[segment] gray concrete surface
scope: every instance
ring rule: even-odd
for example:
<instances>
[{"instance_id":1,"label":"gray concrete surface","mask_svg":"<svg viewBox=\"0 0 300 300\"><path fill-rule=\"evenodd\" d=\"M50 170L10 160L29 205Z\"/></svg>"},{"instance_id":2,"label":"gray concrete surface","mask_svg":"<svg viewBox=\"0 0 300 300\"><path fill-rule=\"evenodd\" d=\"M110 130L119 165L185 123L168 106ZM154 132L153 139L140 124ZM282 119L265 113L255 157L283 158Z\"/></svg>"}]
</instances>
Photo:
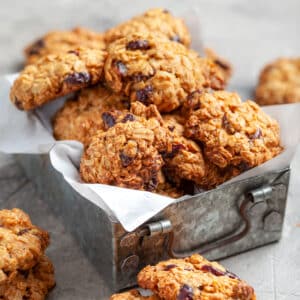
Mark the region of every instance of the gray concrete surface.
<instances>
[{"instance_id":1,"label":"gray concrete surface","mask_svg":"<svg viewBox=\"0 0 300 300\"><path fill-rule=\"evenodd\" d=\"M271 0L262 1L258 0L249 1L233 0L224 1L202 0L176 1L112 1L56 0L46 1L30 0L22 1L12 0L8 1L0 0L0 75L14 72L19 69L23 62L22 49L31 40L50 29L69 28L73 26L80 25L102 30L112 25L118 20L125 19L129 16L140 12L149 7L166 7L178 14L191 8L198 8L202 26L199 32L202 36L205 44L214 48L219 52L230 59L236 69L230 86L230 90L236 90L246 97L251 97L259 71L263 64L279 56L292 55L299 55L300 51L299 31L300 27L300 2L296 0L277 1ZM48 252L56 267L57 286L48 298L58 300L107 299L109 293L104 282L90 263L86 259L72 238L64 229L61 222L53 216L37 196L30 182L26 180L9 156L0 155L0 208L18 206L29 212L34 221L51 232L52 242ZM293 165L287 212L282 240L278 243L261 248L223 261L226 266L253 285L257 291L258 299L269 300L293 300L300 299L300 233L300 151L298 151Z\"/></svg>"}]
</instances>

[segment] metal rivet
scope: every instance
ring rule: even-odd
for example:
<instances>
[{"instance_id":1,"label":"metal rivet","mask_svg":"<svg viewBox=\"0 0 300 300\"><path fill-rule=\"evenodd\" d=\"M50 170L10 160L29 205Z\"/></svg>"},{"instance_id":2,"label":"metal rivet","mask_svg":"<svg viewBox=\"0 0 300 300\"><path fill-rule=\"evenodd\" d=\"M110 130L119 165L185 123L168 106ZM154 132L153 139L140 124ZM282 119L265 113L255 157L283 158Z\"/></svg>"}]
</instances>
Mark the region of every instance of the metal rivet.
<instances>
[{"instance_id":1,"label":"metal rivet","mask_svg":"<svg viewBox=\"0 0 300 300\"><path fill-rule=\"evenodd\" d=\"M128 248L129 247L135 247L136 243L138 242L138 238L135 232L131 233L129 233L124 236L120 241L120 247L124 248L124 247Z\"/></svg>"},{"instance_id":2,"label":"metal rivet","mask_svg":"<svg viewBox=\"0 0 300 300\"><path fill-rule=\"evenodd\" d=\"M123 261L121 265L121 269L122 273L127 274L132 274L136 272L137 272L139 264L139 257L136 255L132 255L123 260Z\"/></svg>"},{"instance_id":3,"label":"metal rivet","mask_svg":"<svg viewBox=\"0 0 300 300\"><path fill-rule=\"evenodd\" d=\"M264 218L264 230L267 231L281 231L283 219L280 213L276 211L271 211L271 212L267 214Z\"/></svg>"}]
</instances>

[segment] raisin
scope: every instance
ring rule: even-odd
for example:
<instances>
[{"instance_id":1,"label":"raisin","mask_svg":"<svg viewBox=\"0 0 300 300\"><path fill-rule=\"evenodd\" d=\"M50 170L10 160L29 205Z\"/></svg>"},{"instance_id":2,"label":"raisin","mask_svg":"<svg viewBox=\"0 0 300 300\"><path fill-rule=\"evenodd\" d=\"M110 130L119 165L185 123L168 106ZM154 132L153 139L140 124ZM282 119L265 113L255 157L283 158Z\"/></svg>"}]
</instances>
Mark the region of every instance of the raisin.
<instances>
[{"instance_id":1,"label":"raisin","mask_svg":"<svg viewBox=\"0 0 300 300\"><path fill-rule=\"evenodd\" d=\"M39 54L41 49L44 48L45 44L44 40L42 39L37 40L34 44L33 44L28 53L30 56L33 55Z\"/></svg>"},{"instance_id":2,"label":"raisin","mask_svg":"<svg viewBox=\"0 0 300 300\"><path fill-rule=\"evenodd\" d=\"M147 105L151 104L150 99L150 97L153 91L153 89L151 85L149 85L144 88L136 92L136 96L137 100L141 102L145 105Z\"/></svg>"},{"instance_id":3,"label":"raisin","mask_svg":"<svg viewBox=\"0 0 300 300\"><path fill-rule=\"evenodd\" d=\"M164 159L171 159L175 157L178 153L180 150L185 148L183 144L174 144L173 143L171 152L164 151L160 154L162 155Z\"/></svg>"},{"instance_id":4,"label":"raisin","mask_svg":"<svg viewBox=\"0 0 300 300\"><path fill-rule=\"evenodd\" d=\"M16 107L20 110L24 110L23 104L19 99L15 97L14 99L14 103Z\"/></svg>"},{"instance_id":5,"label":"raisin","mask_svg":"<svg viewBox=\"0 0 300 300\"><path fill-rule=\"evenodd\" d=\"M166 265L164 268L164 271L168 271L172 269L177 267L177 265L173 264L168 264L170 265Z\"/></svg>"},{"instance_id":6,"label":"raisin","mask_svg":"<svg viewBox=\"0 0 300 300\"><path fill-rule=\"evenodd\" d=\"M119 73L121 76L125 76L127 73L127 68L125 64L121 61L117 61L115 64Z\"/></svg>"},{"instance_id":7,"label":"raisin","mask_svg":"<svg viewBox=\"0 0 300 300\"><path fill-rule=\"evenodd\" d=\"M189 285L184 284L181 288L177 297L177 300L192 300L193 298L193 291L192 287L188 286Z\"/></svg>"},{"instance_id":8,"label":"raisin","mask_svg":"<svg viewBox=\"0 0 300 300\"><path fill-rule=\"evenodd\" d=\"M254 134L249 135L249 137L251 140L258 139L262 136L262 132L260 128L258 128L255 132Z\"/></svg>"},{"instance_id":9,"label":"raisin","mask_svg":"<svg viewBox=\"0 0 300 300\"><path fill-rule=\"evenodd\" d=\"M20 236L30 231L30 229L28 228L26 228L21 230L16 234L19 236Z\"/></svg>"},{"instance_id":10,"label":"raisin","mask_svg":"<svg viewBox=\"0 0 300 300\"><path fill-rule=\"evenodd\" d=\"M127 155L122 151L121 151L119 155L121 162L123 167L127 167L128 166L133 162L134 158Z\"/></svg>"},{"instance_id":11,"label":"raisin","mask_svg":"<svg viewBox=\"0 0 300 300\"><path fill-rule=\"evenodd\" d=\"M203 265L201 268L202 271L211 273L216 276L224 276L225 274L225 272L215 268L213 266L207 265Z\"/></svg>"},{"instance_id":12,"label":"raisin","mask_svg":"<svg viewBox=\"0 0 300 300\"><path fill-rule=\"evenodd\" d=\"M226 113L225 113L222 118L222 126L226 131L229 134L233 134L234 132L234 128L232 127L230 122L227 117Z\"/></svg>"},{"instance_id":13,"label":"raisin","mask_svg":"<svg viewBox=\"0 0 300 300\"><path fill-rule=\"evenodd\" d=\"M156 189L158 184L158 181L156 171L151 177L148 183L147 181L144 185L145 190L150 191L152 191Z\"/></svg>"},{"instance_id":14,"label":"raisin","mask_svg":"<svg viewBox=\"0 0 300 300\"><path fill-rule=\"evenodd\" d=\"M85 84L90 82L91 78L90 74L86 72L78 72L71 74L67 75L65 79L64 80L67 84L74 85L81 84Z\"/></svg>"},{"instance_id":15,"label":"raisin","mask_svg":"<svg viewBox=\"0 0 300 300\"><path fill-rule=\"evenodd\" d=\"M181 43L181 39L179 35L175 35L171 37L170 40L176 42Z\"/></svg>"},{"instance_id":16,"label":"raisin","mask_svg":"<svg viewBox=\"0 0 300 300\"><path fill-rule=\"evenodd\" d=\"M139 50L149 50L151 47L148 41L146 40L136 40L128 42L126 46L126 50L134 50L132 51Z\"/></svg>"},{"instance_id":17,"label":"raisin","mask_svg":"<svg viewBox=\"0 0 300 300\"><path fill-rule=\"evenodd\" d=\"M122 123L125 123L129 121L131 122L136 120L135 119L134 115L130 114L126 114L126 116L122 119Z\"/></svg>"},{"instance_id":18,"label":"raisin","mask_svg":"<svg viewBox=\"0 0 300 300\"><path fill-rule=\"evenodd\" d=\"M175 127L174 125L170 126L172 125L168 126L168 128L172 133L174 131Z\"/></svg>"},{"instance_id":19,"label":"raisin","mask_svg":"<svg viewBox=\"0 0 300 300\"><path fill-rule=\"evenodd\" d=\"M243 161L236 167L242 172L244 172L250 169L251 168L249 164L247 162Z\"/></svg>"},{"instance_id":20,"label":"raisin","mask_svg":"<svg viewBox=\"0 0 300 300\"><path fill-rule=\"evenodd\" d=\"M114 126L116 123L115 117L110 113L108 112L104 112L102 115L102 119L106 128L110 128Z\"/></svg>"}]
</instances>

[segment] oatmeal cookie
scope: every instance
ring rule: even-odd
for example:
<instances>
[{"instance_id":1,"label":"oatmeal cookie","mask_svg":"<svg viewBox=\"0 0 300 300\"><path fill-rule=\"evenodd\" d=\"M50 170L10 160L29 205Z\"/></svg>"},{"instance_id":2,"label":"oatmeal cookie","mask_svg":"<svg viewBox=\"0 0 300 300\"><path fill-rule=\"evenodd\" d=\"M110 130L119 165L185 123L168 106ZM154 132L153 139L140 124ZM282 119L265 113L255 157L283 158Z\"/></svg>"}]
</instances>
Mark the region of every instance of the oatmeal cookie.
<instances>
[{"instance_id":1,"label":"oatmeal cookie","mask_svg":"<svg viewBox=\"0 0 300 300\"><path fill-rule=\"evenodd\" d=\"M39 262L32 269L25 271L15 271L5 283L0 283L0 299L7 300L20 300L24 299L33 300L43 300L51 289L55 286L54 271L53 265L47 257L43 256Z\"/></svg>"},{"instance_id":2,"label":"oatmeal cookie","mask_svg":"<svg viewBox=\"0 0 300 300\"><path fill-rule=\"evenodd\" d=\"M150 296L142 296L138 290L134 289L129 291L117 294L112 295L110 298L110 300L158 300L161 299L154 295Z\"/></svg>"},{"instance_id":3,"label":"oatmeal cookie","mask_svg":"<svg viewBox=\"0 0 300 300\"><path fill-rule=\"evenodd\" d=\"M90 145L85 151L81 160L80 169L80 173L82 178L85 182L115 185L128 188L150 191L154 191L158 184L159 175L163 162L161 157L154 145L155 139L153 131L142 123L134 119L130 119L115 125L104 132L99 131L92 137Z\"/></svg>"},{"instance_id":4,"label":"oatmeal cookie","mask_svg":"<svg viewBox=\"0 0 300 300\"><path fill-rule=\"evenodd\" d=\"M175 17L171 15L171 13L164 9L152 9L142 14L144 15L137 16L128 21L121 24L107 31L104 36L107 43L111 43L120 38L122 38L134 33L138 32L149 33L153 33L156 35L160 35L172 41L178 42L188 47L191 42L191 37L189 32L183 20Z\"/></svg>"},{"instance_id":5,"label":"oatmeal cookie","mask_svg":"<svg viewBox=\"0 0 300 300\"><path fill-rule=\"evenodd\" d=\"M49 243L49 237L48 233L40 229L32 224L28 215L18 209L14 209L10 210L0 210L0 282L5 281L11 272L18 270L27 270L33 267L40 259Z\"/></svg>"},{"instance_id":6,"label":"oatmeal cookie","mask_svg":"<svg viewBox=\"0 0 300 300\"><path fill-rule=\"evenodd\" d=\"M159 263L155 266L147 266L138 274L138 283L142 288L149 289L163 299L168 300L188 299L199 300L207 300L214 299L231 300L235 299L244 300L256 300L254 289L245 282L216 262L210 262L201 256L197 254L184 259L172 259Z\"/></svg>"},{"instance_id":7,"label":"oatmeal cookie","mask_svg":"<svg viewBox=\"0 0 300 300\"><path fill-rule=\"evenodd\" d=\"M26 57L26 63L29 64L35 63L42 57L46 56L50 54L61 54L80 47L85 47L87 48L104 50L106 46L102 33L94 32L88 29L80 27L77 27L69 31L53 31L49 32L43 36L36 40L25 48L24 53Z\"/></svg>"},{"instance_id":8,"label":"oatmeal cookie","mask_svg":"<svg viewBox=\"0 0 300 300\"><path fill-rule=\"evenodd\" d=\"M185 127L185 135L190 138L200 141L204 146L204 151L210 162L222 168L229 166L234 166L243 171L255 166L259 165L279 154L282 150L280 143L279 124L273 119L262 111L258 105L251 101L242 102L238 94L222 91L221 92L198 94L200 104L200 108L194 111L190 116Z\"/></svg>"},{"instance_id":9,"label":"oatmeal cookie","mask_svg":"<svg viewBox=\"0 0 300 300\"><path fill-rule=\"evenodd\" d=\"M296 58L281 58L267 65L261 72L258 85L256 89L255 96L256 101L261 105L283 104L288 103L300 102L300 57Z\"/></svg>"},{"instance_id":10,"label":"oatmeal cookie","mask_svg":"<svg viewBox=\"0 0 300 300\"><path fill-rule=\"evenodd\" d=\"M177 122L176 118L171 115L166 115L168 116L164 116L164 125L169 129L171 133L173 138L172 143L172 151L162 152L162 155L166 165L164 167L164 173L169 180L180 186L181 180L188 180L197 183L201 180L205 173L205 163L202 155L202 151L200 147L193 141L184 137L183 134L184 130L184 126Z\"/></svg>"},{"instance_id":11,"label":"oatmeal cookie","mask_svg":"<svg viewBox=\"0 0 300 300\"><path fill-rule=\"evenodd\" d=\"M130 98L131 102L139 101L146 105L155 104L160 112L169 112L178 108L185 100L188 94L195 90L207 88L222 89L224 85L223 77L216 67L212 60L205 58L200 58L196 52L188 49L182 45L163 38L159 38L152 34L137 33L118 40L108 46L108 54L104 68L104 74L107 85L116 93L121 93Z\"/></svg>"},{"instance_id":12,"label":"oatmeal cookie","mask_svg":"<svg viewBox=\"0 0 300 300\"><path fill-rule=\"evenodd\" d=\"M57 55L49 55L41 59L35 64L29 65L23 70L15 81L11 89L10 96L11 101L20 109L28 110L33 109L51 100L78 90L85 87L95 84L100 81L106 52L101 50L81 48Z\"/></svg>"},{"instance_id":13,"label":"oatmeal cookie","mask_svg":"<svg viewBox=\"0 0 300 300\"><path fill-rule=\"evenodd\" d=\"M179 187L177 187L173 184L167 181L165 177L164 177L162 182L158 184L157 188L155 191L156 193L173 198L178 198L184 195L184 190Z\"/></svg>"},{"instance_id":14,"label":"oatmeal cookie","mask_svg":"<svg viewBox=\"0 0 300 300\"><path fill-rule=\"evenodd\" d=\"M213 49L209 48L205 48L204 50L207 57L213 60L217 67L223 75L226 84L227 84L232 76L233 70L232 66L229 61L228 61L224 58L219 56Z\"/></svg>"},{"instance_id":15,"label":"oatmeal cookie","mask_svg":"<svg viewBox=\"0 0 300 300\"><path fill-rule=\"evenodd\" d=\"M105 111L114 109L119 110L124 110L128 108L128 102L122 96L115 94L104 87L100 85L98 86L81 90L77 96L73 99L68 100L60 110L56 114L53 121L53 125L54 137L58 140L76 140L81 142L86 146L88 145L92 136L99 130L104 130L104 125L102 115ZM111 118L115 117L111 113Z\"/></svg>"}]
</instances>

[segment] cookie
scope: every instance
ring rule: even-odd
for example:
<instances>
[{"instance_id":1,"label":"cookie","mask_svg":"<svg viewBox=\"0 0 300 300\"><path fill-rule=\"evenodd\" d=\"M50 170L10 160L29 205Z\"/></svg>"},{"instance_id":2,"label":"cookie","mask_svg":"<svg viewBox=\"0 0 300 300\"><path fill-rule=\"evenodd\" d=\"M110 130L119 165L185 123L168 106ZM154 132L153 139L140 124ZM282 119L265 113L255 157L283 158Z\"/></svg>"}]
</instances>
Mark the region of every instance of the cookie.
<instances>
[{"instance_id":1,"label":"cookie","mask_svg":"<svg viewBox=\"0 0 300 300\"><path fill-rule=\"evenodd\" d=\"M173 198L177 199L184 195L184 190L167 181L167 180L164 176L163 179L161 183L159 183L155 191L155 193L156 193Z\"/></svg>"},{"instance_id":2,"label":"cookie","mask_svg":"<svg viewBox=\"0 0 300 300\"><path fill-rule=\"evenodd\" d=\"M142 123L134 119L134 117L115 125L104 132L99 131L92 137L90 145L84 152L80 165L80 173L83 180L89 183L98 183L114 185L122 187L148 191L154 191L159 183L159 175L163 162L161 155L158 152L154 145L155 141L155 137L153 131Z\"/></svg>"},{"instance_id":3,"label":"cookie","mask_svg":"<svg viewBox=\"0 0 300 300\"><path fill-rule=\"evenodd\" d=\"M198 93L197 96L200 104L199 108L192 112L185 126L185 135L202 143L204 147L204 153L210 162L222 168L229 166L233 166L243 171L261 164L279 154L282 150L280 143L279 124L273 119L261 110L259 106L250 100L242 102L238 94L222 91L210 94L208 93Z\"/></svg>"},{"instance_id":4,"label":"cookie","mask_svg":"<svg viewBox=\"0 0 300 300\"><path fill-rule=\"evenodd\" d=\"M219 299L226 300L231 300L235 299L244 300L256 300L254 289L245 282L216 262L210 262L201 256L197 254L184 259L172 259L159 263L155 266L146 266L138 275L138 283L142 288L149 289L163 299L168 300L188 299L199 300Z\"/></svg>"},{"instance_id":5,"label":"cookie","mask_svg":"<svg viewBox=\"0 0 300 300\"><path fill-rule=\"evenodd\" d=\"M30 110L42 105L54 99L81 89L88 86L95 84L100 81L101 76L106 55L105 51L93 49L81 48L57 55L49 55L41 59L35 64L27 66L20 74L13 84L10 94L10 99L19 109Z\"/></svg>"},{"instance_id":6,"label":"cookie","mask_svg":"<svg viewBox=\"0 0 300 300\"><path fill-rule=\"evenodd\" d=\"M280 58L269 64L262 70L260 75L258 84L256 88L255 95L256 102L261 105L265 105L282 104L300 102L300 57L296 58Z\"/></svg>"},{"instance_id":7,"label":"cookie","mask_svg":"<svg viewBox=\"0 0 300 300\"><path fill-rule=\"evenodd\" d=\"M0 282L4 282L11 273L17 270L27 270L33 267L40 259L49 243L49 236L47 232L40 229L32 224L28 215L18 209L14 209L10 210L0 210Z\"/></svg>"},{"instance_id":8,"label":"cookie","mask_svg":"<svg viewBox=\"0 0 300 300\"><path fill-rule=\"evenodd\" d=\"M137 32L152 33L156 35L160 35L172 41L178 42L188 47L191 42L191 37L189 32L183 20L179 18L174 17L171 13L164 9L151 9L144 13L143 15L137 16L128 21L121 24L105 32L104 37L106 42L109 43L113 42L116 40Z\"/></svg>"},{"instance_id":9,"label":"cookie","mask_svg":"<svg viewBox=\"0 0 300 300\"><path fill-rule=\"evenodd\" d=\"M233 72L233 68L229 61L224 58L219 56L213 49L209 48L205 48L204 50L207 57L213 60L220 72L222 73L226 84L228 83L231 77Z\"/></svg>"},{"instance_id":10,"label":"cookie","mask_svg":"<svg viewBox=\"0 0 300 300\"><path fill-rule=\"evenodd\" d=\"M51 289L55 286L54 271L53 265L47 257L43 256L39 262L32 269L25 271L15 271L5 283L0 283L0 299L7 300L20 300L24 299L33 300L43 300Z\"/></svg>"},{"instance_id":11,"label":"cookie","mask_svg":"<svg viewBox=\"0 0 300 300\"><path fill-rule=\"evenodd\" d=\"M50 54L61 54L80 47L85 47L87 48L104 50L106 46L104 41L103 34L89 30L88 28L77 27L69 31L53 31L49 32L43 36L36 40L25 48L24 52L26 59L26 64L32 64L37 62L41 58L46 56Z\"/></svg>"},{"instance_id":12,"label":"cookie","mask_svg":"<svg viewBox=\"0 0 300 300\"><path fill-rule=\"evenodd\" d=\"M139 101L146 105L155 104L160 112L169 112L174 110L181 106L188 96L194 90L207 88L220 89L224 88L224 80L222 75L211 60L207 58L200 58L196 52L188 49L181 44L157 37L153 34L138 33L118 40L108 46L108 54L104 68L104 74L106 83L114 92L123 94L129 98L132 102Z\"/></svg>"},{"instance_id":13,"label":"cookie","mask_svg":"<svg viewBox=\"0 0 300 300\"><path fill-rule=\"evenodd\" d=\"M174 183L180 185L182 180L187 180L192 181L197 184L205 174L205 163L203 157L201 148L193 141L184 137L183 134L184 130L184 126L177 122L176 118L170 115L164 117L164 125L169 129L171 133L173 138L172 143L172 150L162 153L163 158L165 162L164 173L169 180Z\"/></svg>"},{"instance_id":14,"label":"cookie","mask_svg":"<svg viewBox=\"0 0 300 300\"><path fill-rule=\"evenodd\" d=\"M64 106L57 112L53 120L53 131L54 137L58 140L76 140L81 142L86 146L88 145L92 136L99 130L104 130L104 125L102 115L105 111L116 109L118 110L127 109L129 104L125 98L110 91L101 85L99 85L94 87L81 90L76 97L65 102Z\"/></svg>"},{"instance_id":15,"label":"cookie","mask_svg":"<svg viewBox=\"0 0 300 300\"><path fill-rule=\"evenodd\" d=\"M152 296L142 296L138 290L134 289L129 291L117 294L112 295L110 298L110 300L158 300L161 299L154 295Z\"/></svg>"}]
</instances>

